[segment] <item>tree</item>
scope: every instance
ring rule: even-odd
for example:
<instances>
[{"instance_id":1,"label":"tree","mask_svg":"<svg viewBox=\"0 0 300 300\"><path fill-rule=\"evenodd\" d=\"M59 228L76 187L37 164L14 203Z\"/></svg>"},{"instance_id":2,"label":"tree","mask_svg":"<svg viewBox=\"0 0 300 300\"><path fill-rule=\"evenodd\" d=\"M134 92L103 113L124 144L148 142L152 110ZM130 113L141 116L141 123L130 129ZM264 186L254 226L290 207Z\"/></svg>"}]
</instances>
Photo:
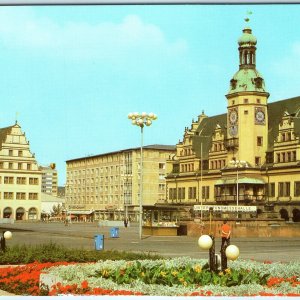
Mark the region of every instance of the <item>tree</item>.
<instances>
[{"instance_id":1,"label":"tree","mask_svg":"<svg viewBox=\"0 0 300 300\"><path fill-rule=\"evenodd\" d=\"M51 216L58 216L62 215L63 207L61 204L56 204L58 205L53 205L51 213Z\"/></svg>"}]
</instances>

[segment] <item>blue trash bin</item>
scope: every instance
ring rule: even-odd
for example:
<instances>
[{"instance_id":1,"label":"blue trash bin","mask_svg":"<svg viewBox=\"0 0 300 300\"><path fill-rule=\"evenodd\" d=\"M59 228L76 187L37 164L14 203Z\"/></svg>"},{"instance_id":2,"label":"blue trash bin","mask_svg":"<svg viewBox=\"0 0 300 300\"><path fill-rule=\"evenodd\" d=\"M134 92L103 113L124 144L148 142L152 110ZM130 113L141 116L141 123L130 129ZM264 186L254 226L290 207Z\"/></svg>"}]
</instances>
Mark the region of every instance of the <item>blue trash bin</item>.
<instances>
[{"instance_id":1,"label":"blue trash bin","mask_svg":"<svg viewBox=\"0 0 300 300\"><path fill-rule=\"evenodd\" d=\"M94 236L95 246L95 250L103 250L104 248L104 236L103 234L99 234Z\"/></svg>"},{"instance_id":2,"label":"blue trash bin","mask_svg":"<svg viewBox=\"0 0 300 300\"><path fill-rule=\"evenodd\" d=\"M117 227L114 227L110 228L110 237L113 238L118 238L119 236L119 228Z\"/></svg>"}]
</instances>

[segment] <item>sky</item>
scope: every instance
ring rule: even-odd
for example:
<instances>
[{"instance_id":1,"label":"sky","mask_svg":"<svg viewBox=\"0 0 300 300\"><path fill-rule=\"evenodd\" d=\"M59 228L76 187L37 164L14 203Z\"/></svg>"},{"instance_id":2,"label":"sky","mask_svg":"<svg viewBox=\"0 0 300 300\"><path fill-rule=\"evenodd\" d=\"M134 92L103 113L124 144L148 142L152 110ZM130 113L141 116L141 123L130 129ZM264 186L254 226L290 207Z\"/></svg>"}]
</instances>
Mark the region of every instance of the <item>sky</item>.
<instances>
[{"instance_id":1,"label":"sky","mask_svg":"<svg viewBox=\"0 0 300 300\"><path fill-rule=\"evenodd\" d=\"M132 125L127 116L129 112L154 112L158 117L151 126L144 129L144 145L157 144L174 145L182 139L185 127L190 127L192 120L203 112L209 116L226 113L226 95L229 90L230 79L238 69L238 40L246 24L247 10L251 12L249 25L257 39L257 68L264 78L267 90L270 94L269 102L300 96L300 5L225 5L145 5L31 6L0 6L0 128L13 125L16 119L24 131L39 165L48 165L52 162L56 163L60 185L65 185L67 160L140 146L140 128Z\"/></svg>"}]
</instances>

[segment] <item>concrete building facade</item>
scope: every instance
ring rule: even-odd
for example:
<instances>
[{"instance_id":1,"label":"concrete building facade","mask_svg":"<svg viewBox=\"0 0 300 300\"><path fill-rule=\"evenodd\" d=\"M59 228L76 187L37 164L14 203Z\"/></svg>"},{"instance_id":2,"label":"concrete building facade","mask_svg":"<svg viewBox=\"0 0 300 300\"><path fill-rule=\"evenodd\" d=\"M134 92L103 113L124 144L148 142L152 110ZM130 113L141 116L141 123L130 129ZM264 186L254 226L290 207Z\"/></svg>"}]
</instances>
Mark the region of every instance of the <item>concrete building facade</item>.
<instances>
[{"instance_id":1,"label":"concrete building facade","mask_svg":"<svg viewBox=\"0 0 300 300\"><path fill-rule=\"evenodd\" d=\"M41 212L41 174L34 156L30 150L29 143L19 124L17 122L12 126L0 129L0 199L0 219L9 218L15 220L39 220Z\"/></svg>"},{"instance_id":2,"label":"concrete building facade","mask_svg":"<svg viewBox=\"0 0 300 300\"><path fill-rule=\"evenodd\" d=\"M87 220L95 219L98 220L122 220L126 216L132 220L137 220L139 208L139 200L141 167L140 163L141 157L140 147L92 156L79 158L66 161L67 174L66 179L66 207L71 215ZM166 184L165 180L166 172L166 161L170 155L174 154L175 146L157 145L143 146L143 205L152 205L157 202L162 203L166 201Z\"/></svg>"},{"instance_id":3,"label":"concrete building facade","mask_svg":"<svg viewBox=\"0 0 300 300\"><path fill-rule=\"evenodd\" d=\"M42 173L42 183L41 187L42 189L42 193L46 193L55 196L57 196L58 192L58 176L57 171L55 167L56 167L54 163L52 163L48 166L40 166L39 168Z\"/></svg>"},{"instance_id":4,"label":"concrete building facade","mask_svg":"<svg viewBox=\"0 0 300 300\"><path fill-rule=\"evenodd\" d=\"M225 213L220 210L215 216L224 217L262 219L279 219L291 222L300 222L300 97L268 103L269 93L265 86L265 80L256 68L256 47L257 41L250 28L246 27L238 41L239 63L239 69L229 81L229 90L226 96L227 106L227 112L221 115L209 117L202 112L189 128L185 128L183 139L176 146L176 155L167 162L167 202L172 206L184 205L188 207L186 217L192 219L199 216L199 211L193 211L194 205L221 206L238 206L255 206L257 211L246 213ZM208 217L208 211L202 206L200 211L202 217Z\"/></svg>"}]
</instances>

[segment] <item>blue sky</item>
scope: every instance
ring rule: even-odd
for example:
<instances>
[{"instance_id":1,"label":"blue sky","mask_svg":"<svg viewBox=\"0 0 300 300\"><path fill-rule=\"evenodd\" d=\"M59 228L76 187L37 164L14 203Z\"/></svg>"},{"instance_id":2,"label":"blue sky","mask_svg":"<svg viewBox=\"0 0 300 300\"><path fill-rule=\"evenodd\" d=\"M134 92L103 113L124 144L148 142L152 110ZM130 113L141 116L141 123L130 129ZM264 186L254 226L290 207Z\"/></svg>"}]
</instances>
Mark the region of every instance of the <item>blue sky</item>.
<instances>
[{"instance_id":1,"label":"blue sky","mask_svg":"<svg viewBox=\"0 0 300 300\"><path fill-rule=\"evenodd\" d=\"M237 41L245 25L244 18L250 9L253 13L249 24L258 40L257 49L257 68L263 76L272 102L300 95L300 5L177 5L67 6L30 6L0 7L0 97L1 101L0 128L14 124L18 111L18 121L30 142L31 151L35 153L39 164L46 165L55 161L59 174L59 185L65 184L65 160L140 146L140 129L132 125L126 116L130 112L154 112L159 116L151 127L145 129L144 144L175 144L182 139L184 128L204 110L208 116L226 113L226 95L231 77L238 69L238 49Z\"/></svg>"}]
</instances>

